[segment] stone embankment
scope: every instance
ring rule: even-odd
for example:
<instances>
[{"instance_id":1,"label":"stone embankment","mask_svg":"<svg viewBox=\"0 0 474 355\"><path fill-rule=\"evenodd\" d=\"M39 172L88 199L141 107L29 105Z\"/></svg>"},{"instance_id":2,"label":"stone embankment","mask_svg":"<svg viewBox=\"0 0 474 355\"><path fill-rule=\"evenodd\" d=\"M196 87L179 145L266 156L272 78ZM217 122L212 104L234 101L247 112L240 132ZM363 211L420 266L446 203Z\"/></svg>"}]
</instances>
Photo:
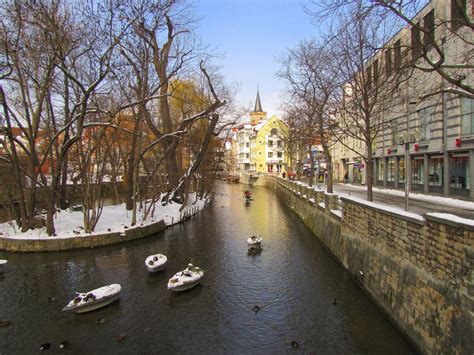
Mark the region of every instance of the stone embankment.
<instances>
[{"instance_id":1,"label":"stone embankment","mask_svg":"<svg viewBox=\"0 0 474 355\"><path fill-rule=\"evenodd\" d=\"M473 254L474 227L470 220L457 219L453 221L439 216L426 214L422 216L354 198L345 198L315 190L293 182L272 176L260 177L258 183L273 189L282 200L293 210L376 303L421 352L429 354L474 354L474 305Z\"/></svg>"},{"instance_id":2,"label":"stone embankment","mask_svg":"<svg viewBox=\"0 0 474 355\"><path fill-rule=\"evenodd\" d=\"M143 226L130 227L123 232L112 232L94 235L88 235L64 238L58 237L50 237L38 239L31 239L8 237L0 237L0 250L16 252L35 252L58 251L88 248L94 248L138 239L152 235L162 231L167 227L163 220Z\"/></svg>"}]
</instances>

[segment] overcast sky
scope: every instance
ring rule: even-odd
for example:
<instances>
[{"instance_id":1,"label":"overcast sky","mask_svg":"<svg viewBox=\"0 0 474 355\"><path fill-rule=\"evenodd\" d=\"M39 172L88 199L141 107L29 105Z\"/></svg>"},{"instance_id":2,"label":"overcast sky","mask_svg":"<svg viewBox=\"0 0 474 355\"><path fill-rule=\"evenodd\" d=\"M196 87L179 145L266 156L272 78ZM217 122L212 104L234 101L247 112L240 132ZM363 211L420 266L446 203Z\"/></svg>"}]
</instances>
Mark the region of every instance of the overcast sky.
<instances>
[{"instance_id":1,"label":"overcast sky","mask_svg":"<svg viewBox=\"0 0 474 355\"><path fill-rule=\"evenodd\" d=\"M277 59L286 49L294 47L300 40L309 38L317 33L317 29L311 23L308 15L303 10L303 0L196 0L198 15L202 18L198 30L198 34L204 42L218 48L226 56L219 62L222 66L222 71L228 83L238 83L240 87L237 97L237 102L242 105L249 105L253 108L258 84L263 109L270 114L280 114L281 94L285 84L275 76L279 66Z\"/></svg>"}]
</instances>

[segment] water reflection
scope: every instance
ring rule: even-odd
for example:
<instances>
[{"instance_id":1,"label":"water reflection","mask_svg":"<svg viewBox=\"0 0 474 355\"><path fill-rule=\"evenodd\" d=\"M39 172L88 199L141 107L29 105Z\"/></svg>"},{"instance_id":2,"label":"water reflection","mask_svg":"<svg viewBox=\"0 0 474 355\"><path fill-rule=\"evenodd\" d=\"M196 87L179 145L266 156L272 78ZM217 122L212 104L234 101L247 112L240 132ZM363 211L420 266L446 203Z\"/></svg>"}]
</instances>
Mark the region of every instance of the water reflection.
<instances>
[{"instance_id":1,"label":"water reflection","mask_svg":"<svg viewBox=\"0 0 474 355\"><path fill-rule=\"evenodd\" d=\"M58 352L61 341L68 340L68 351L72 353L224 353L282 353L294 350L296 342L299 350L311 353L412 353L410 346L374 306L294 215L281 204L271 191L261 188L252 189L253 200L248 207L242 199L243 190L241 185L222 185L212 205L195 219L174 227L156 236L124 244L95 249L58 253L32 254L0 254L0 258L9 259L9 264L0 273L0 321L12 321L9 327L0 328L0 353L37 353L41 343L52 343L50 352ZM119 302L90 313L78 315L64 313L61 309L77 291L86 291L112 283L121 283L122 294ZM190 262L204 269L206 273L201 284L185 293L167 292L166 281ZM144 261L149 254L166 254L169 262L163 271L153 274L147 272ZM247 237L258 234L264 238L264 250L248 250Z\"/></svg>"}]
</instances>

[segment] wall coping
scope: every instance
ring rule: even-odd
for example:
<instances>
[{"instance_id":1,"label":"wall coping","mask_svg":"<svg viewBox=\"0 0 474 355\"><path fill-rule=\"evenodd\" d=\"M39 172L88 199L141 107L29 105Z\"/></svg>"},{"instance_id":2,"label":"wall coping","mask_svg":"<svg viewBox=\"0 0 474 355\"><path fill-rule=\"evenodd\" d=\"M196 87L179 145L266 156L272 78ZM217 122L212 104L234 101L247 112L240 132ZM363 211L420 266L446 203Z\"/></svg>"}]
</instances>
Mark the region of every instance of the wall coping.
<instances>
[{"instance_id":1,"label":"wall coping","mask_svg":"<svg viewBox=\"0 0 474 355\"><path fill-rule=\"evenodd\" d=\"M382 213L390 215L407 221L421 225L425 225L426 221L424 217L418 214L401 210L401 209L388 206L380 205L380 204L364 200L359 198L353 197L348 197L344 196L339 198L344 202L356 204L376 211Z\"/></svg>"},{"instance_id":2,"label":"wall coping","mask_svg":"<svg viewBox=\"0 0 474 355\"><path fill-rule=\"evenodd\" d=\"M470 219L463 218L452 214L444 213L435 213L432 212L424 214L425 220L431 221L442 224L451 226L456 228L460 228L471 231L474 231L474 220Z\"/></svg>"}]
</instances>

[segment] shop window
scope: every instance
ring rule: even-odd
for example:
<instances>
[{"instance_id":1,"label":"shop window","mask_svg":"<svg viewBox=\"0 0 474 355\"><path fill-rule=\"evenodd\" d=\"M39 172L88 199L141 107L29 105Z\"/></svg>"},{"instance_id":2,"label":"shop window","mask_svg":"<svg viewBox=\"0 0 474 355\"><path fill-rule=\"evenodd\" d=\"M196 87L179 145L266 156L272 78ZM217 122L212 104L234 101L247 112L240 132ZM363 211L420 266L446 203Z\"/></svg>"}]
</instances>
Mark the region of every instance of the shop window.
<instances>
[{"instance_id":1,"label":"shop window","mask_svg":"<svg viewBox=\"0 0 474 355\"><path fill-rule=\"evenodd\" d=\"M382 159L378 159L377 168L377 180L382 181L383 181L383 176L384 164L384 160Z\"/></svg>"},{"instance_id":2,"label":"shop window","mask_svg":"<svg viewBox=\"0 0 474 355\"><path fill-rule=\"evenodd\" d=\"M400 183L404 183L405 181L405 175L406 177L405 170L405 160L404 158L400 158L399 161L399 181Z\"/></svg>"},{"instance_id":3,"label":"shop window","mask_svg":"<svg viewBox=\"0 0 474 355\"><path fill-rule=\"evenodd\" d=\"M429 161L429 185L432 186L443 186L443 158L431 158Z\"/></svg>"},{"instance_id":4,"label":"shop window","mask_svg":"<svg viewBox=\"0 0 474 355\"><path fill-rule=\"evenodd\" d=\"M463 97L462 99L461 97L461 113L462 131L462 135L469 135L474 134L474 99L467 98Z\"/></svg>"},{"instance_id":5,"label":"shop window","mask_svg":"<svg viewBox=\"0 0 474 355\"><path fill-rule=\"evenodd\" d=\"M424 183L424 160L422 159L413 159L412 162L412 185L423 185Z\"/></svg>"},{"instance_id":6,"label":"shop window","mask_svg":"<svg viewBox=\"0 0 474 355\"><path fill-rule=\"evenodd\" d=\"M387 181L393 182L395 179L395 160L394 158L390 158L388 159L387 172Z\"/></svg>"},{"instance_id":7,"label":"shop window","mask_svg":"<svg viewBox=\"0 0 474 355\"><path fill-rule=\"evenodd\" d=\"M450 187L454 188L463 189L469 188L470 184L469 167L469 159L467 155L462 157L450 157Z\"/></svg>"}]
</instances>

